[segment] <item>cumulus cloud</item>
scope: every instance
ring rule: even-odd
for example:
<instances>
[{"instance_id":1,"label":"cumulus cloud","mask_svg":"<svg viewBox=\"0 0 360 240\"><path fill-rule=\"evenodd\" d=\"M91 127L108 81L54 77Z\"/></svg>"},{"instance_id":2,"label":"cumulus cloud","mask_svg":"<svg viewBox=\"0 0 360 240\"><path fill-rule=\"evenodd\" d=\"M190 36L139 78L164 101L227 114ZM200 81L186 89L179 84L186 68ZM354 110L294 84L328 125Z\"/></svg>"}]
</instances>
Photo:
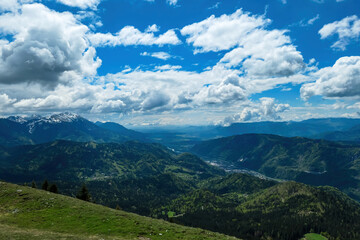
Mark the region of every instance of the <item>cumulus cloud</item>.
<instances>
[{"instance_id":1,"label":"cumulus cloud","mask_svg":"<svg viewBox=\"0 0 360 240\"><path fill-rule=\"evenodd\" d=\"M225 14L217 18L214 15L200 22L189 25L181 29L181 34L187 37L187 43L192 45L196 48L196 52L203 52L227 50L240 44L241 39L254 30L266 25L270 23L271 20L265 19L261 16L251 16L240 9L230 15Z\"/></svg>"},{"instance_id":2,"label":"cumulus cloud","mask_svg":"<svg viewBox=\"0 0 360 240\"><path fill-rule=\"evenodd\" d=\"M110 33L98 33L90 34L89 38L92 44L93 45L98 47L111 46L113 47L123 45L121 46L138 45L144 45L148 46L155 45L161 46L166 45L177 45L181 43L174 30L169 30L166 32L155 37L154 31L149 31L148 28L146 32L142 32L138 29L132 26L126 26L119 31L115 35Z\"/></svg>"},{"instance_id":3,"label":"cumulus cloud","mask_svg":"<svg viewBox=\"0 0 360 240\"><path fill-rule=\"evenodd\" d=\"M186 26L181 30L181 34L187 37L187 43L192 44L195 48L195 53L207 52L211 51L232 50L226 54L219 62L230 68L236 67L241 69L250 77L282 77L294 75L305 67L301 53L297 51L295 46L291 44L291 40L286 34L286 30L264 30L271 21L261 16L253 16L248 13L244 12L241 9L230 15L223 15L217 18L212 16L203 21Z\"/></svg>"},{"instance_id":4,"label":"cumulus cloud","mask_svg":"<svg viewBox=\"0 0 360 240\"><path fill-rule=\"evenodd\" d=\"M58 2L71 7L77 7L81 9L88 9L86 8L96 9L99 4L101 0L57 0L57 2Z\"/></svg>"},{"instance_id":5,"label":"cumulus cloud","mask_svg":"<svg viewBox=\"0 0 360 240\"><path fill-rule=\"evenodd\" d=\"M162 107L170 103L170 98L168 95L161 91L153 91L148 95L142 103L141 106L142 106L142 110L145 111L152 110L156 108Z\"/></svg>"},{"instance_id":6,"label":"cumulus cloud","mask_svg":"<svg viewBox=\"0 0 360 240\"><path fill-rule=\"evenodd\" d=\"M16 103L16 99L12 99L6 94L0 94L0 110L3 110L7 108L12 105L15 101Z\"/></svg>"},{"instance_id":7,"label":"cumulus cloud","mask_svg":"<svg viewBox=\"0 0 360 240\"><path fill-rule=\"evenodd\" d=\"M343 57L337 60L335 64L331 67L328 67L321 69L312 76L318 79L314 82L305 84L301 87L301 97L306 100L315 95L320 95L331 98L344 97L349 97L360 96L360 56L352 56L350 57Z\"/></svg>"},{"instance_id":8,"label":"cumulus cloud","mask_svg":"<svg viewBox=\"0 0 360 240\"><path fill-rule=\"evenodd\" d=\"M347 17L339 21L335 21L335 22L324 25L319 31L319 33L321 37L321 39L325 39L335 35L337 35L338 40L334 43L331 47L338 50L345 50L352 40L358 40L360 33L360 19L355 15Z\"/></svg>"},{"instance_id":9,"label":"cumulus cloud","mask_svg":"<svg viewBox=\"0 0 360 240\"><path fill-rule=\"evenodd\" d=\"M59 13L51 10L41 4L26 4L21 6L21 11L11 12L4 14L0 16L0 33L4 35L11 35L13 40L8 41L4 39L0 40L0 83L11 84L24 82L37 83L48 86L54 86L60 82L64 83L71 80L69 77L83 77L95 74L97 69L101 64L101 60L97 58L95 49L89 46L86 39L87 27L78 22L72 14L67 12Z\"/></svg>"},{"instance_id":10,"label":"cumulus cloud","mask_svg":"<svg viewBox=\"0 0 360 240\"><path fill-rule=\"evenodd\" d=\"M91 85L79 79L67 85L57 85L53 90L41 91L34 85L27 86L27 92L22 95L15 95L25 88L23 84L0 86L12 101L9 104L8 109L12 108L24 112L51 112L72 111L98 114L101 113L116 113L121 114L170 111L180 109L201 108L207 105L216 106L243 101L247 93L240 85L239 81L235 76L223 79L224 76L229 76L234 75L232 71L224 69L210 70L200 73L181 70L177 66L165 65L147 71L143 71L139 69L131 69L115 74L110 74L104 77L100 77ZM206 84L212 84L210 88L205 87ZM199 96L206 96L206 100Z\"/></svg>"},{"instance_id":11,"label":"cumulus cloud","mask_svg":"<svg viewBox=\"0 0 360 240\"><path fill-rule=\"evenodd\" d=\"M276 85L304 81L304 76L297 73L303 66L301 55L292 44L285 31L273 30L264 30L270 21L261 16L252 16L239 10L234 14L222 16L218 18L212 17L199 23L202 32L188 35L188 41L200 52L228 50L219 63L202 71L188 71L177 65L148 66L145 70L128 68L121 72L104 76L97 76L97 70L102 61L96 57L96 47L115 46L151 46L174 45L182 43L173 29L161 33L158 25L151 25L143 31L131 26L124 27L116 34L91 32L94 28L80 24L83 17L92 18L86 14L77 15L67 12L60 13L49 9L41 4L19 5L21 11L6 12L0 16L0 36L11 36L0 40L0 99L6 108L24 112L50 112L73 111L81 113L108 113L127 114L173 112L189 109L217 109L217 107L238 107L248 102L249 95L271 89ZM249 104L248 109L241 112L238 119L250 120L267 118L277 119L279 113L286 110L286 105L276 104L274 100L263 98L259 103ZM173 56L165 52L143 52L142 55L167 60ZM87 76L93 76L90 85L87 81ZM192 31L190 25L181 31ZM51 86L45 89L38 86ZM25 86L27 91L22 91Z\"/></svg>"},{"instance_id":12,"label":"cumulus cloud","mask_svg":"<svg viewBox=\"0 0 360 240\"><path fill-rule=\"evenodd\" d=\"M19 6L19 4L17 0L0 0L0 11L12 11L16 10Z\"/></svg>"},{"instance_id":13,"label":"cumulus cloud","mask_svg":"<svg viewBox=\"0 0 360 240\"><path fill-rule=\"evenodd\" d=\"M220 104L218 103L225 104L230 103L238 101L246 100L248 94L239 77L235 75L231 75L224 79L220 84L212 85L206 85L201 88L199 92L192 97L188 97L186 98L192 101L196 101L194 102L199 105L208 104Z\"/></svg>"},{"instance_id":14,"label":"cumulus cloud","mask_svg":"<svg viewBox=\"0 0 360 240\"><path fill-rule=\"evenodd\" d=\"M0 12L3 11L14 11L18 10L21 6L23 4L27 3L31 3L35 1L36 0L0 0Z\"/></svg>"},{"instance_id":15,"label":"cumulus cloud","mask_svg":"<svg viewBox=\"0 0 360 240\"><path fill-rule=\"evenodd\" d=\"M160 27L158 25L154 24L149 26L148 26L146 30L146 32L156 32L160 31Z\"/></svg>"},{"instance_id":16,"label":"cumulus cloud","mask_svg":"<svg viewBox=\"0 0 360 240\"><path fill-rule=\"evenodd\" d=\"M227 117L222 121L217 124L225 126L229 126L234 123L239 122L253 121L270 120L279 120L282 118L278 115L290 109L290 104L277 104L274 98L263 97L265 98L260 98L260 101L257 103L251 103L252 106L244 107L241 112L232 116Z\"/></svg>"},{"instance_id":17,"label":"cumulus cloud","mask_svg":"<svg viewBox=\"0 0 360 240\"><path fill-rule=\"evenodd\" d=\"M157 52L151 53L147 52L143 52L142 54L141 52L141 56L148 56L156 58L163 60L167 60L173 57L169 54L165 52Z\"/></svg>"},{"instance_id":18,"label":"cumulus cloud","mask_svg":"<svg viewBox=\"0 0 360 240\"><path fill-rule=\"evenodd\" d=\"M225 56L219 61L229 67L242 67L248 76L265 77L283 77L290 76L295 74L304 68L303 58L300 52L299 53L293 45L287 45L290 41L288 37L284 35L284 31L272 30L274 31L256 31L248 35L243 40L242 46L235 49L225 54Z\"/></svg>"},{"instance_id":19,"label":"cumulus cloud","mask_svg":"<svg viewBox=\"0 0 360 240\"><path fill-rule=\"evenodd\" d=\"M360 109L360 102L356 102L356 103L347 107L347 109Z\"/></svg>"}]
</instances>

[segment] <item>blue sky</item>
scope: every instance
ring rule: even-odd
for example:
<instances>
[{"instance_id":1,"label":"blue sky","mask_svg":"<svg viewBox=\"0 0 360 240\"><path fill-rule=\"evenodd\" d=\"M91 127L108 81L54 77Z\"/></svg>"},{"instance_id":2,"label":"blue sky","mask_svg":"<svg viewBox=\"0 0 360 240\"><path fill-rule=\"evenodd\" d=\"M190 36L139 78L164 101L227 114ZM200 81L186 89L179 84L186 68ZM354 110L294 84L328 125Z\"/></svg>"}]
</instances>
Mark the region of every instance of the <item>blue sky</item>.
<instances>
[{"instance_id":1,"label":"blue sky","mask_svg":"<svg viewBox=\"0 0 360 240\"><path fill-rule=\"evenodd\" d=\"M114 121L127 125L194 125L217 124L228 125L235 122L298 120L323 117L360 117L360 54L359 50L360 22L360 2L356 0L256 0L219 1L199 0L38 0L0 0L0 116L14 115L47 114L68 111L77 113L95 121Z\"/></svg>"}]
</instances>

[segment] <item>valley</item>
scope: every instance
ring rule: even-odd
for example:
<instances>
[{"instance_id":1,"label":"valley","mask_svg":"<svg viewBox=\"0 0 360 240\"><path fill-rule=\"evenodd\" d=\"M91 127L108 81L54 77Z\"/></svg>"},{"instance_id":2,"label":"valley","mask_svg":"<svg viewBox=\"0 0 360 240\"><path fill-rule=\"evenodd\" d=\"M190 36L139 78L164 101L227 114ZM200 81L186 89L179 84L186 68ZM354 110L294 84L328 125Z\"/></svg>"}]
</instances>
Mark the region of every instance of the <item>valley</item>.
<instances>
[{"instance_id":1,"label":"valley","mask_svg":"<svg viewBox=\"0 0 360 240\"><path fill-rule=\"evenodd\" d=\"M187 226L200 228L244 239L299 239L309 232L322 233L328 236L330 240L339 238L358 239L360 231L359 177L360 147L355 143L336 142L299 137L287 137L259 133L238 135L210 140L198 140L192 143L180 140L179 149L188 147L190 153L172 149L172 141L166 146L150 141L160 136L128 130L120 125L111 123L104 124L91 122L78 116L64 118L66 114L48 118L31 132L27 129L26 134L32 135L37 131L38 136L52 136L49 142L33 137L28 137L45 143L21 145L11 141L0 148L0 172L1 180L18 184L41 186L44 180L56 185L60 194L76 197L83 183L88 189L92 202L108 207ZM123 138L117 137L115 141L105 135L110 131L112 136L122 136L122 132L126 133ZM55 232L40 234L49 234L49 238L64 233L57 229ZM80 128L86 130L73 132L70 129L77 129L79 124L86 124ZM102 126L106 126L99 135L98 129ZM291 222L291 228L284 227ZM66 120L56 120L60 116ZM194 131L187 134L194 136ZM45 129L44 124L50 124ZM93 141L86 141L87 137ZM69 128L68 132L62 129ZM61 140L56 140L59 135Z\"/></svg>"}]
</instances>

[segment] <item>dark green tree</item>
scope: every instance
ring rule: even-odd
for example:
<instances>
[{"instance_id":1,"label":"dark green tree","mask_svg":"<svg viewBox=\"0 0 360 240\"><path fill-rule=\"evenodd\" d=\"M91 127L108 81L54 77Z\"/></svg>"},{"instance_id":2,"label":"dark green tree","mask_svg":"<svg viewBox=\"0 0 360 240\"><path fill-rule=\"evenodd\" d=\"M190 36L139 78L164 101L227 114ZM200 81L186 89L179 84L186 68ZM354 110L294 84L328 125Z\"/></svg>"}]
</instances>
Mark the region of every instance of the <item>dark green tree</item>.
<instances>
[{"instance_id":1,"label":"dark green tree","mask_svg":"<svg viewBox=\"0 0 360 240\"><path fill-rule=\"evenodd\" d=\"M49 184L47 180L45 180L42 185L42 189L47 191L49 186Z\"/></svg>"},{"instance_id":2,"label":"dark green tree","mask_svg":"<svg viewBox=\"0 0 360 240\"><path fill-rule=\"evenodd\" d=\"M85 201L89 201L91 200L91 196L85 184L83 184L80 190L76 196L77 198Z\"/></svg>"},{"instance_id":3,"label":"dark green tree","mask_svg":"<svg viewBox=\"0 0 360 240\"><path fill-rule=\"evenodd\" d=\"M49 191L54 193L58 193L58 188L56 184L53 184L49 187Z\"/></svg>"},{"instance_id":4,"label":"dark green tree","mask_svg":"<svg viewBox=\"0 0 360 240\"><path fill-rule=\"evenodd\" d=\"M31 186L33 188L37 188L36 182L33 180Z\"/></svg>"}]
</instances>

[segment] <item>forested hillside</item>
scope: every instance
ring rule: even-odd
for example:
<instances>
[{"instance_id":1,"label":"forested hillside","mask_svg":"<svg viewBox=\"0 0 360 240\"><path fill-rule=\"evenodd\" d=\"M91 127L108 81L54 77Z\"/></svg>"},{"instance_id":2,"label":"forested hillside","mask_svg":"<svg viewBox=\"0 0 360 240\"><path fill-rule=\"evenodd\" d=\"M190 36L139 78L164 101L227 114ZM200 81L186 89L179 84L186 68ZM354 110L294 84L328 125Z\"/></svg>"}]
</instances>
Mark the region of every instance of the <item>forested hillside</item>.
<instances>
[{"instance_id":1,"label":"forested hillside","mask_svg":"<svg viewBox=\"0 0 360 240\"><path fill-rule=\"evenodd\" d=\"M269 177L288 180L293 180L314 185L330 185L339 188L353 198L360 200L360 193L358 190L360 186L359 175L360 177L360 146L351 144L344 144L320 140L316 140L298 137L291 138L287 138L274 135L252 134L247 134L205 141L193 147L192 152L209 161L217 164L226 169L250 169L261 173Z\"/></svg>"}]
</instances>

